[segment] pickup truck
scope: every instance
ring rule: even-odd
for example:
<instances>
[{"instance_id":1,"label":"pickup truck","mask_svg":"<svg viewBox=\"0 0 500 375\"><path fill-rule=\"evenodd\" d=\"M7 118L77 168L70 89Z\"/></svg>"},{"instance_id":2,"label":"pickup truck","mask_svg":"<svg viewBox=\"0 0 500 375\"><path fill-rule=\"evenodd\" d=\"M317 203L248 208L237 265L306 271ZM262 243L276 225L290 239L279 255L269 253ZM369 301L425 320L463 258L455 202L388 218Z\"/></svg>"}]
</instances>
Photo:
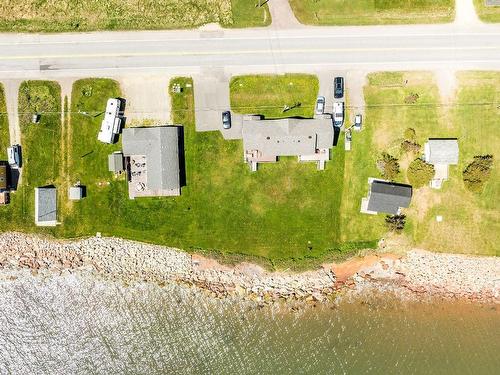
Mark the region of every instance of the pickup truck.
<instances>
[{"instance_id":1,"label":"pickup truck","mask_svg":"<svg viewBox=\"0 0 500 375\"><path fill-rule=\"evenodd\" d=\"M343 126L344 116L344 103L342 102L335 102L333 106L334 122L334 126L339 127Z\"/></svg>"}]
</instances>

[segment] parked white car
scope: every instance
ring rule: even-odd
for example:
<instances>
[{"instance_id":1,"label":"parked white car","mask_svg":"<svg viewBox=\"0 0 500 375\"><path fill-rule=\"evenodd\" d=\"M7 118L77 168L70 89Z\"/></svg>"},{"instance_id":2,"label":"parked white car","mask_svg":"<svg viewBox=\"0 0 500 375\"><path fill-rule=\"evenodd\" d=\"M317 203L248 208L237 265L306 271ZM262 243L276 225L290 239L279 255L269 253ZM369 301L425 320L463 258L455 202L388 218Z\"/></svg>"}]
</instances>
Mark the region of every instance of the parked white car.
<instances>
[{"instance_id":1,"label":"parked white car","mask_svg":"<svg viewBox=\"0 0 500 375\"><path fill-rule=\"evenodd\" d=\"M7 148L8 159L9 165L10 163L11 168L20 168L21 166L21 146L17 144L11 146Z\"/></svg>"},{"instance_id":2,"label":"parked white car","mask_svg":"<svg viewBox=\"0 0 500 375\"><path fill-rule=\"evenodd\" d=\"M320 96L317 98L315 112L318 115L320 115L324 113L325 101L325 97L321 96Z\"/></svg>"},{"instance_id":3,"label":"parked white car","mask_svg":"<svg viewBox=\"0 0 500 375\"><path fill-rule=\"evenodd\" d=\"M355 119L354 128L356 131L360 131L362 127L362 115L360 114L356 114Z\"/></svg>"}]
</instances>

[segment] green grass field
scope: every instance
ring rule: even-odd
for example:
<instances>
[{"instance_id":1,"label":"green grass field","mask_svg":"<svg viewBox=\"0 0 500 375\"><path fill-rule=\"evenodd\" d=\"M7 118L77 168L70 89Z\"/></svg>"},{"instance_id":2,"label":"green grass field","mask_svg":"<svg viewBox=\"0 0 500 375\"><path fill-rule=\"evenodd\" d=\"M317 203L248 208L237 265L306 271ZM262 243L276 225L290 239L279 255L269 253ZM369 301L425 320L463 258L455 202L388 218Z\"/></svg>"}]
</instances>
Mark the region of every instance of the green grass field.
<instances>
[{"instance_id":1,"label":"green grass field","mask_svg":"<svg viewBox=\"0 0 500 375\"><path fill-rule=\"evenodd\" d=\"M489 22L496 23L500 22L500 6L486 6L484 0L474 0L474 4L478 15L481 20L485 22Z\"/></svg>"},{"instance_id":2,"label":"green grass field","mask_svg":"<svg viewBox=\"0 0 500 375\"><path fill-rule=\"evenodd\" d=\"M404 24L427 23L441 23L454 21L454 0L359 0L355 1L335 0L289 0L290 4L296 17L301 23L315 25L358 25L381 24Z\"/></svg>"},{"instance_id":3,"label":"green grass field","mask_svg":"<svg viewBox=\"0 0 500 375\"><path fill-rule=\"evenodd\" d=\"M284 75L249 75L233 77L230 83L230 98L232 110L238 113L251 114L258 114L262 115L266 118L271 118L300 117L309 118L313 117L314 109L318 91L319 83L317 77L313 75L303 74L286 74ZM285 105L292 107L298 104L300 105L285 112L283 109Z\"/></svg>"},{"instance_id":4,"label":"green grass field","mask_svg":"<svg viewBox=\"0 0 500 375\"><path fill-rule=\"evenodd\" d=\"M257 0L200 0L194 1L170 0L152 1L146 0L128 1L110 0L106 2L94 1L62 0L57 1L18 0L5 0L0 3L0 31L9 32L54 32L77 31L112 30L148 30L194 28L209 23L219 23L225 27L247 27L264 26L270 24L270 17L267 5L256 8Z\"/></svg>"},{"instance_id":5,"label":"green grass field","mask_svg":"<svg viewBox=\"0 0 500 375\"><path fill-rule=\"evenodd\" d=\"M344 185L342 239L360 240L368 233L380 237L384 236L383 215L373 216L359 214L359 201L368 191L367 177L381 177L374 165L382 150L400 158L401 172L396 181L406 182L406 167L415 158L401 152L400 146L405 128L415 128L418 143L422 145L430 137L455 137L459 139L460 155L460 165L450 167L450 177L441 190L436 190L425 187L414 191L404 236L413 244L430 250L493 255L498 251L496 245L500 231L498 210L494 206L500 191L497 164L483 194L473 194L465 190L462 179L462 172L474 155L494 153L500 142L495 126L499 122L500 112L496 107L500 101L500 75L496 73L461 73L460 78L460 89L454 107L441 106L438 89L430 73L378 73L369 75L369 84L365 87L366 113L365 129L360 133L353 133L353 151L346 155L346 173ZM415 104L405 104L405 99L415 93L419 96ZM435 220L436 215L442 215L444 220L440 224Z\"/></svg>"}]
</instances>

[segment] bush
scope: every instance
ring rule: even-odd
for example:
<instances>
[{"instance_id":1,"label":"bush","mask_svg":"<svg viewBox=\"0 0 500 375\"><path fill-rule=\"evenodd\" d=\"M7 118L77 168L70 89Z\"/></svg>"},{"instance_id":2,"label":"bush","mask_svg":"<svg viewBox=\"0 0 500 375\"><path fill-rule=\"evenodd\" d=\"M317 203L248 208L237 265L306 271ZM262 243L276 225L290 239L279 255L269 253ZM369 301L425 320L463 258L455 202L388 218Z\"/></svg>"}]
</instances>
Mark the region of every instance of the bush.
<instances>
[{"instance_id":1,"label":"bush","mask_svg":"<svg viewBox=\"0 0 500 375\"><path fill-rule=\"evenodd\" d=\"M410 152L415 153L415 154L419 152L421 147L419 144L408 140L404 140L401 144L401 148L403 152Z\"/></svg>"},{"instance_id":2,"label":"bush","mask_svg":"<svg viewBox=\"0 0 500 375\"><path fill-rule=\"evenodd\" d=\"M412 128L407 128L404 132L404 139L410 141L415 141L416 139L416 133L414 129Z\"/></svg>"},{"instance_id":3,"label":"bush","mask_svg":"<svg viewBox=\"0 0 500 375\"><path fill-rule=\"evenodd\" d=\"M414 188L418 188L428 184L434 175L435 174L435 170L433 165L427 163L420 159L417 159L409 164L407 176L410 183Z\"/></svg>"},{"instance_id":4,"label":"bush","mask_svg":"<svg viewBox=\"0 0 500 375\"><path fill-rule=\"evenodd\" d=\"M389 154L384 152L379 160L377 160L377 167L383 177L390 180L394 180L399 172L399 165L398 160Z\"/></svg>"},{"instance_id":5,"label":"bush","mask_svg":"<svg viewBox=\"0 0 500 375\"><path fill-rule=\"evenodd\" d=\"M404 228L406 221L406 215L402 214L398 214L400 215L387 215L385 219L386 226L387 226L389 230L394 232L401 233Z\"/></svg>"},{"instance_id":6,"label":"bush","mask_svg":"<svg viewBox=\"0 0 500 375\"><path fill-rule=\"evenodd\" d=\"M467 189L473 192L479 192L483 189L484 185L490 177L491 173L491 169L493 165L493 155L484 155L482 156L475 156L473 161L469 164L463 172L463 178L465 186Z\"/></svg>"},{"instance_id":7,"label":"bush","mask_svg":"<svg viewBox=\"0 0 500 375\"><path fill-rule=\"evenodd\" d=\"M405 98L404 100L405 104L415 104L419 98L419 94L417 93L412 93L406 97Z\"/></svg>"}]
</instances>

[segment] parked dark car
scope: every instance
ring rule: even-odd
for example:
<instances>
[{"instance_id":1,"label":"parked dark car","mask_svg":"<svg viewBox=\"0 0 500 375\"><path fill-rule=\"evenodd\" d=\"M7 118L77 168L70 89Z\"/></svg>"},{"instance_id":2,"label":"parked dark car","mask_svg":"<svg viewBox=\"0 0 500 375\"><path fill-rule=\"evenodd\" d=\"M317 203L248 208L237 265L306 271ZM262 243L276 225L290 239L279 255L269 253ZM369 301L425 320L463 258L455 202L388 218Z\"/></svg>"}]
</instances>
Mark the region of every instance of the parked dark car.
<instances>
[{"instance_id":1,"label":"parked dark car","mask_svg":"<svg viewBox=\"0 0 500 375\"><path fill-rule=\"evenodd\" d=\"M343 97L344 95L344 78L342 77L335 77L334 82L334 98L338 99Z\"/></svg>"},{"instance_id":2,"label":"parked dark car","mask_svg":"<svg viewBox=\"0 0 500 375\"><path fill-rule=\"evenodd\" d=\"M222 113L222 118L223 128L226 129L230 129L231 127L231 115L230 111L226 111Z\"/></svg>"}]
</instances>

